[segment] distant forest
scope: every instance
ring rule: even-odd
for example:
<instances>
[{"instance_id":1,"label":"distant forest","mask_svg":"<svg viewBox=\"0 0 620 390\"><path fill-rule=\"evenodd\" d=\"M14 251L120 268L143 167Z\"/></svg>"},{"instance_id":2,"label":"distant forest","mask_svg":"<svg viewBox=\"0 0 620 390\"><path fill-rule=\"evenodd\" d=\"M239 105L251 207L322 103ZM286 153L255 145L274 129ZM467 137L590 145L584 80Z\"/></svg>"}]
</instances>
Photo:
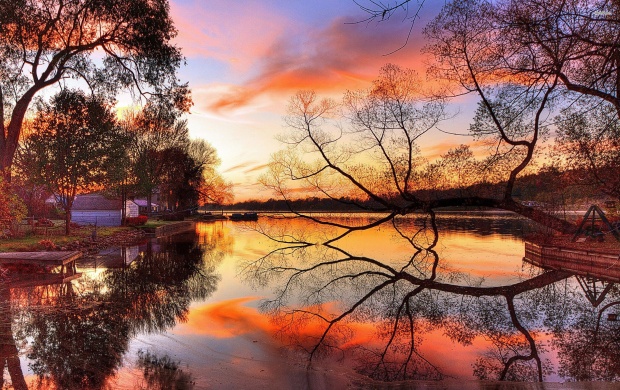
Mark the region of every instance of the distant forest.
<instances>
[{"instance_id":1,"label":"distant forest","mask_svg":"<svg viewBox=\"0 0 620 390\"><path fill-rule=\"evenodd\" d=\"M534 202L541 207L552 209L564 208L568 209L577 208L592 204L602 204L607 200L611 199L590 185L577 185L575 178L587 174L583 172L560 172L556 170L544 170L539 173L527 175L517 180L513 192L513 197L523 202ZM215 207L219 210L286 211L292 210L305 212L318 211L344 211L349 212L373 210L379 206L374 202L367 200L356 200L348 198L333 199L314 197L309 197L303 199L287 200L280 199L258 200L251 200ZM478 184L465 189L435 190L422 194L418 194L421 198L432 199L440 199L471 194L491 193L502 191L504 183L487 184Z\"/></svg>"}]
</instances>

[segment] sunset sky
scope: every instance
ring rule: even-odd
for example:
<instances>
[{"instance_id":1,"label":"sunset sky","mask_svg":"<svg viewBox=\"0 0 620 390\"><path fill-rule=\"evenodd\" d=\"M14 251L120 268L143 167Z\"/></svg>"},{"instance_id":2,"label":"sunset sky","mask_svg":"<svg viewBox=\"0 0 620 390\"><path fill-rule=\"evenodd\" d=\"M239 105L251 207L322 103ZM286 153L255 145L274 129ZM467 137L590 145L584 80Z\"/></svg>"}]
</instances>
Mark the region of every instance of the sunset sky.
<instances>
[{"instance_id":1,"label":"sunset sky","mask_svg":"<svg viewBox=\"0 0 620 390\"><path fill-rule=\"evenodd\" d=\"M299 90L312 89L320 95L340 98L347 89L360 89L368 87L383 65L391 63L416 69L424 76L424 63L420 50L424 43L420 32L426 22L439 12L441 4L427 2L406 46L392 54L386 55L405 44L411 24L400 14L385 22L356 23L368 17L352 0L317 0L310 2L298 0L224 1L172 0L172 16L179 31L176 43L182 49L188 64L180 70L180 79L191 83L194 105L188 118L191 137L207 139L216 149L222 161L220 171L226 179L233 182L236 202L251 198L266 198L272 195L257 184L257 177L265 171L270 155L282 147L274 137L286 131L282 120L289 98ZM465 141L462 137L449 137L435 132L422 141L426 155L440 153ZM466 114L449 123L452 131L463 132L469 120ZM464 109L455 105L452 109L467 112L472 108L470 101Z\"/></svg>"}]
</instances>

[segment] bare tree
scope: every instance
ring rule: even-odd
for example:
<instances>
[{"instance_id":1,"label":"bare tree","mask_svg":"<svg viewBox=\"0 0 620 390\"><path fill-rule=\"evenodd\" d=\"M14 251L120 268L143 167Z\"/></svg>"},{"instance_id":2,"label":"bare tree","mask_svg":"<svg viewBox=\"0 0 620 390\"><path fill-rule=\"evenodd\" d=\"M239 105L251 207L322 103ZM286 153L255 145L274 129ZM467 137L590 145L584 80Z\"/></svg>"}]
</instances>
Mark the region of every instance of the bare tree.
<instances>
[{"instance_id":1,"label":"bare tree","mask_svg":"<svg viewBox=\"0 0 620 390\"><path fill-rule=\"evenodd\" d=\"M620 120L618 120L617 112L610 103L588 99L566 109L559 118L556 150L560 153L557 157L558 165L570 172L569 176L574 184L589 186L608 196L620 199L620 178L618 174L620 167Z\"/></svg>"},{"instance_id":2,"label":"bare tree","mask_svg":"<svg viewBox=\"0 0 620 390\"><path fill-rule=\"evenodd\" d=\"M532 111L538 106L542 115L554 115L558 108L570 109L557 118L562 125L559 149L574 156L564 167L585 178L582 183L596 184L605 194L614 196L609 174L614 166L602 161L614 156L613 138L617 136L614 123L620 122L620 33L620 5L614 1L507 1L468 0L447 2L437 17L426 29L426 35L431 41L427 49L437 60L431 71L434 76L447 79L455 86L453 94L476 93L481 98L481 107L472 130L480 136L480 123L485 124L484 135L496 134L516 152L531 155L543 133L544 123L539 117L529 125L529 139L511 134L509 122L517 119L516 114L529 105ZM369 19L389 19L400 10L406 14L413 3L418 12L423 3L405 0L385 3L367 2L358 5L369 14ZM587 120L598 129L596 134L584 132L581 122ZM607 125L601 125L602 116L588 112L604 106ZM599 141L594 154L582 148L595 139ZM514 170L506 187L507 195L513 180L523 170ZM582 152L578 155L568 146L569 142ZM530 158L521 160L526 167ZM532 101L534 97L543 100L539 103ZM591 122L598 115L598 125Z\"/></svg>"},{"instance_id":3,"label":"bare tree","mask_svg":"<svg viewBox=\"0 0 620 390\"><path fill-rule=\"evenodd\" d=\"M453 41L471 23L480 27L478 21L467 21L466 26L444 26L441 20L431 29L439 34L433 51L444 58L448 74L456 76L463 87L479 94L482 100L471 128L473 135L489 143L489 153L485 159L476 162L465 147L448 152L438 163L430 164L421 156L418 145L420 138L435 129L436 125L447 117L442 100L434 96L426 97L414 72L391 65L385 66L370 90L346 93L342 106L342 121L337 121L340 107L331 100L319 101L313 92L301 92L292 99L286 121L292 131L283 141L289 146L287 150L275 155L269 175L262 181L288 201L296 189L292 184L318 196L347 201L360 210L385 213L382 218L365 227L340 226L352 231L376 226L402 214L448 206L485 206L513 211L561 231L573 231L573 225L541 211L523 206L512 198L513 187L518 175L532 162L540 138L545 132L545 114L556 84L555 80L539 80L525 86L495 80L486 74L488 66L474 53L453 51ZM452 180L451 186L461 187L489 183L500 189L499 193L486 193L480 185L473 191L444 192L440 197L436 190L446 185L439 181L442 168L446 180ZM477 53L486 47L485 42L476 42L473 49ZM304 214L304 218L319 219ZM482 85L483 80L492 84Z\"/></svg>"}]
</instances>

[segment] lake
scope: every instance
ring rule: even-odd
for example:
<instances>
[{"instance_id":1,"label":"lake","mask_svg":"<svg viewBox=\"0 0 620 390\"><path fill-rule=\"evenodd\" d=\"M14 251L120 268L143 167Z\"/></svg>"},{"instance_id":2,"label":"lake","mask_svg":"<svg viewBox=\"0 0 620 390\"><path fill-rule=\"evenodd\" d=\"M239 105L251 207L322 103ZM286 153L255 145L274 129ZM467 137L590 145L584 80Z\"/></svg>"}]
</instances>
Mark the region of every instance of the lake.
<instances>
[{"instance_id":1,"label":"lake","mask_svg":"<svg viewBox=\"0 0 620 390\"><path fill-rule=\"evenodd\" d=\"M224 221L198 223L195 232L145 241L134 247L111 249L77 264L82 277L65 284L34 283L29 287L3 288L0 307L4 387L14 388L171 389L201 389L464 388L498 388L493 381L532 382L543 380L549 389L562 382L617 381L620 377L620 325L610 319L620 308L620 293L613 282L571 274L560 270L544 270L524 262L524 235L536 230L530 223L509 213L438 213L435 220L417 215L349 234L334 243L328 240L344 232L341 228L314 224L307 220L263 215L257 223ZM335 224L358 226L375 221L378 215L322 215Z\"/></svg>"}]
</instances>

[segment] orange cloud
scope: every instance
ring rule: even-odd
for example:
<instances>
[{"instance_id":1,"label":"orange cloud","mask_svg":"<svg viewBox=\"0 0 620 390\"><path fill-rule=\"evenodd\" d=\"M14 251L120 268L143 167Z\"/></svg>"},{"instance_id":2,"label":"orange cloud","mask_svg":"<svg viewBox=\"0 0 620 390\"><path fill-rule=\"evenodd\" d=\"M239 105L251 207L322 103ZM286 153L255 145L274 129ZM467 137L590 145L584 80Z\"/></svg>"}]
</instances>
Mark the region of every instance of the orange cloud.
<instances>
[{"instance_id":1,"label":"orange cloud","mask_svg":"<svg viewBox=\"0 0 620 390\"><path fill-rule=\"evenodd\" d=\"M228 93L211 102L207 106L211 111L231 110L247 104L260 95L266 94L289 95L300 89L311 89L326 93L341 92L347 89L358 89L365 86L376 77L381 66L388 62L393 62L405 67L411 67L423 71L423 62L420 53L420 42L414 42L388 57L383 55L394 49L385 43L398 41L398 37L406 37L408 24L397 23L368 27L364 24L346 24L344 19L336 19L325 29L309 34L301 43L287 36L274 43L259 61L259 74L238 88L232 88Z\"/></svg>"},{"instance_id":2,"label":"orange cloud","mask_svg":"<svg viewBox=\"0 0 620 390\"><path fill-rule=\"evenodd\" d=\"M486 151L488 151L489 145L488 140L479 140L475 141L470 138L472 137L463 137L462 142L450 141L445 141L425 146L422 149L422 153L428 160L432 161L437 159L448 152L448 150L456 148L463 144L468 145L475 156L478 157L487 155Z\"/></svg>"},{"instance_id":3,"label":"orange cloud","mask_svg":"<svg viewBox=\"0 0 620 390\"><path fill-rule=\"evenodd\" d=\"M255 301L257 297L244 297L203 306L190 312L187 323L182 326L182 328L187 326L191 329L191 333L207 335L219 338L229 338L249 334L263 332L269 332L271 328L268 318L253 308L242 306L248 302Z\"/></svg>"},{"instance_id":4,"label":"orange cloud","mask_svg":"<svg viewBox=\"0 0 620 390\"><path fill-rule=\"evenodd\" d=\"M224 173L228 173L240 170L244 170L244 172L247 168L255 166L258 163L255 161L246 161L239 164L233 166L222 172ZM252 169L254 168L249 168Z\"/></svg>"},{"instance_id":5,"label":"orange cloud","mask_svg":"<svg viewBox=\"0 0 620 390\"><path fill-rule=\"evenodd\" d=\"M318 340L328 324L316 317L310 317L300 322L298 326L290 326L290 317L271 318L266 314L261 313L255 308L243 305L249 302L256 301L257 297L244 297L202 306L191 311L188 318L187 322L178 328L177 332L205 335L218 338L229 338L250 335L257 337L265 336L273 340L278 339L282 340L286 343L304 343L308 347ZM372 344L375 336L375 323L347 323L346 325L352 332L351 337L346 340L342 340L341 348L345 349L361 345L367 345ZM312 312L337 312L336 303L329 302L317 307L305 308Z\"/></svg>"},{"instance_id":6,"label":"orange cloud","mask_svg":"<svg viewBox=\"0 0 620 390\"><path fill-rule=\"evenodd\" d=\"M269 166L269 164L258 164L260 165L256 165L244 171L245 174L263 170Z\"/></svg>"}]
</instances>

